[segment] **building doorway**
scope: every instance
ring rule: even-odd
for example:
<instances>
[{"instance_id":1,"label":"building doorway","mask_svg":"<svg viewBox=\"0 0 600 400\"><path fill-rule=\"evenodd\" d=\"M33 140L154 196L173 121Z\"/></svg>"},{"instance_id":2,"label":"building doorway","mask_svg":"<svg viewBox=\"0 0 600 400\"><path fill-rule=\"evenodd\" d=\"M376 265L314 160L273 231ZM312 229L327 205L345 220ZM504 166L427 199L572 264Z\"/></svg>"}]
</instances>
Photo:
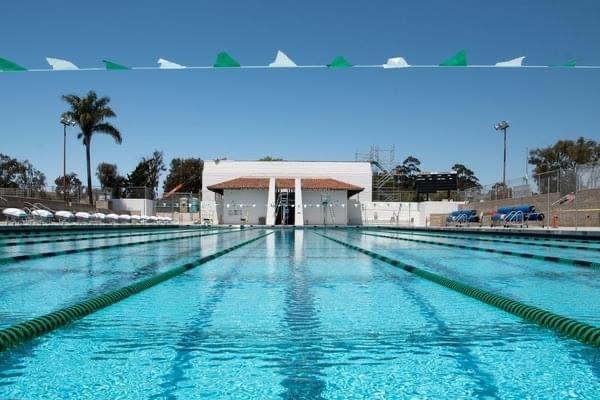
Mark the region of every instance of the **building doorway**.
<instances>
[{"instance_id":1,"label":"building doorway","mask_svg":"<svg viewBox=\"0 0 600 400\"><path fill-rule=\"evenodd\" d=\"M281 189L276 192L276 211L275 225L295 225L295 192L290 189Z\"/></svg>"}]
</instances>

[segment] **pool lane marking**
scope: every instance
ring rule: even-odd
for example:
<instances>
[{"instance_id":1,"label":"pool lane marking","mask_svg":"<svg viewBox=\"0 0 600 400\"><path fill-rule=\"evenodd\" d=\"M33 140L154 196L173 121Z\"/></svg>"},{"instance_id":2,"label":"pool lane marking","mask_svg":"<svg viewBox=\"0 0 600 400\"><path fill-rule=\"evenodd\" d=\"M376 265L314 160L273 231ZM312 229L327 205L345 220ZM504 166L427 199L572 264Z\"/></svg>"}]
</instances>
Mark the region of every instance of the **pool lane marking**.
<instances>
[{"instance_id":1,"label":"pool lane marking","mask_svg":"<svg viewBox=\"0 0 600 400\"><path fill-rule=\"evenodd\" d=\"M0 352L34 338L42 335L118 302L195 268L199 266L265 237L274 232L269 232L251 239L182 265L124 287L39 317L34 318L0 330Z\"/></svg>"},{"instance_id":2,"label":"pool lane marking","mask_svg":"<svg viewBox=\"0 0 600 400\"><path fill-rule=\"evenodd\" d=\"M506 232L503 234L491 233L488 231L479 231L475 229L470 230L460 229L452 230L454 229L394 229L386 228L389 232L390 230L406 232L421 232L425 231L430 232L450 232L454 231L464 235L484 235L488 237L508 238L512 237L536 241L557 241L573 243L600 244L600 240L574 239L564 238L557 235L557 237L546 237L532 236L532 234L536 234L536 232L532 232L531 234L515 232ZM537 232L537 234L543 234L538 232Z\"/></svg>"},{"instance_id":3,"label":"pool lane marking","mask_svg":"<svg viewBox=\"0 0 600 400\"><path fill-rule=\"evenodd\" d=\"M176 231L183 229L173 224L171 228L166 226L164 227L156 227L149 225L144 226L146 227L134 228L130 226L124 226L120 228L115 227L99 228L95 225L89 224L91 225L81 225L82 228L72 229L67 230L57 229L46 230L41 229L35 232L38 233L31 233L8 236L4 236L0 233L0 240L21 239L30 239L63 236L101 235L120 233L137 232L146 232L154 230L159 231L166 231L171 230ZM91 228L85 231L84 227ZM196 228L199 229L207 229L205 228Z\"/></svg>"},{"instance_id":4,"label":"pool lane marking","mask_svg":"<svg viewBox=\"0 0 600 400\"><path fill-rule=\"evenodd\" d=\"M231 230L216 232L195 234L193 235L153 239L139 242L125 243L121 243L91 247L62 250L50 252L46 252L28 255L23 255L11 256L3 258L0 258L0 265L7 264L42 258L71 254L89 251L101 250L111 248L125 247L152 243L186 239L191 238L215 235L242 231L243 230ZM254 228L250 228L245 230L250 230Z\"/></svg>"},{"instance_id":5,"label":"pool lane marking","mask_svg":"<svg viewBox=\"0 0 600 400\"><path fill-rule=\"evenodd\" d=\"M552 262L580 267L584 267L596 269L600 269L600 263L584 260L571 259L553 256L547 256L504 250L472 246L462 245L451 243L444 243L425 240L404 238L385 235L379 235L363 232L359 232L363 235L371 236L390 239L406 241L427 244L478 251L501 254L506 255Z\"/></svg>"},{"instance_id":6,"label":"pool lane marking","mask_svg":"<svg viewBox=\"0 0 600 400\"><path fill-rule=\"evenodd\" d=\"M573 246L561 244L541 243L532 243L516 239L516 241L504 239L493 239L485 238L449 235L433 233L429 234L420 232L414 232L398 231L391 229L382 229L382 231L389 232L393 232L399 234L407 234L426 237L438 237L458 240L475 241L481 241L497 243L518 244L523 244L533 246L538 246L552 248L568 249L592 251L600 252L600 247Z\"/></svg>"},{"instance_id":7,"label":"pool lane marking","mask_svg":"<svg viewBox=\"0 0 600 400\"><path fill-rule=\"evenodd\" d=\"M175 232L171 231L144 232L128 234L108 235L100 236L96 236L76 238L71 237L67 238L50 239L34 240L29 240L21 242L11 242L0 244L7 247L33 244L56 243L77 241L90 240L100 240L118 238L123 238L141 236L162 235L167 234L196 232L200 230L196 229L183 229Z\"/></svg>"},{"instance_id":8,"label":"pool lane marking","mask_svg":"<svg viewBox=\"0 0 600 400\"><path fill-rule=\"evenodd\" d=\"M590 345L600 348L600 327L596 327L569 317L562 316L537 307L528 305L524 303L459 282L389 257L345 242L320 233L314 233L332 241L406 271L427 280L458 292L512 314Z\"/></svg>"}]
</instances>

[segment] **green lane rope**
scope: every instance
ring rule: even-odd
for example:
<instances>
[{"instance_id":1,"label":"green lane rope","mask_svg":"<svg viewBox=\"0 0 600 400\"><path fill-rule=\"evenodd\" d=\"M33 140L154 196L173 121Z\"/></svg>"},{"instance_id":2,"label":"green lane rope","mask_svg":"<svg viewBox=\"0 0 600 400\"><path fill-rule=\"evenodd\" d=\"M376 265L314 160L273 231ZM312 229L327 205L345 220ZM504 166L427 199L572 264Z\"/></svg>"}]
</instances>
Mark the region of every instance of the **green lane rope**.
<instances>
[{"instance_id":1,"label":"green lane rope","mask_svg":"<svg viewBox=\"0 0 600 400\"><path fill-rule=\"evenodd\" d=\"M20 255L0 258L0 265L36 259L77 253L89 251L101 250L111 248L115 248L132 246L152 243L186 239L234 232L239 232L239 230L229 230L222 232L217 232L202 234L203 233L184 236L180 236L167 238L161 238L129 243L121 243L81 248L63 250L50 252L46 252L28 255Z\"/></svg>"},{"instance_id":2,"label":"green lane rope","mask_svg":"<svg viewBox=\"0 0 600 400\"><path fill-rule=\"evenodd\" d=\"M25 321L7 328L0 330L0 352L51 331L90 314L145 290L233 251L273 233L269 232L238 244L193 261L124 287L48 314Z\"/></svg>"},{"instance_id":3,"label":"green lane rope","mask_svg":"<svg viewBox=\"0 0 600 400\"><path fill-rule=\"evenodd\" d=\"M44 228L33 231L25 231L21 233L6 235L0 233L0 240L31 238L40 238L61 236L102 235L117 233L137 232L160 231L174 230L175 231L183 229L176 225L147 225L143 226L135 225L118 225L114 226L96 225L91 224L89 225L81 225L71 228L68 226L62 229L54 226L41 226ZM205 229L203 228L195 228L198 229Z\"/></svg>"},{"instance_id":4,"label":"green lane rope","mask_svg":"<svg viewBox=\"0 0 600 400\"><path fill-rule=\"evenodd\" d=\"M587 239L576 239L561 237L564 235L556 235L556 237L551 237L549 234L537 232L523 233L506 231L497 233L486 230L475 229L437 228L398 229L393 229L387 228L387 230L413 232L417 231L438 232L457 232L461 234L472 235L484 235L490 237L497 237L502 238L513 237L526 238L527 240L538 241L557 241L573 243L600 244L600 239L593 240ZM543 236L549 236L547 237L541 237Z\"/></svg>"},{"instance_id":5,"label":"green lane rope","mask_svg":"<svg viewBox=\"0 0 600 400\"><path fill-rule=\"evenodd\" d=\"M596 269L600 268L600 263L593 262L585 260L570 259L566 258L551 256L546 256L505 250L479 247L469 246L450 243L444 243L432 241L397 237L385 235L377 235L369 233L361 232L361 234L369 236L420 243L442 246L456 248L486 252L507 255L553 262L581 267L587 267Z\"/></svg>"},{"instance_id":6,"label":"green lane rope","mask_svg":"<svg viewBox=\"0 0 600 400\"><path fill-rule=\"evenodd\" d=\"M183 233L194 232L199 230L196 229L185 229L174 232L170 231L144 232L129 234L101 235L91 236L85 237L48 239L36 240L30 240L19 242L9 242L1 244L8 247L33 244L56 243L77 241L92 240L100 240L118 238L123 238L143 236L162 235L168 234Z\"/></svg>"},{"instance_id":7,"label":"green lane rope","mask_svg":"<svg viewBox=\"0 0 600 400\"><path fill-rule=\"evenodd\" d=\"M468 241L480 241L497 243L518 244L551 248L572 249L577 250L596 251L600 252L600 248L581 246L576 246L560 244L546 243L532 243L528 241L500 239L493 239L477 237L472 237L456 235L449 235L434 233L410 232L401 232L391 229L382 229L382 231L389 232L394 232L400 234L409 234L422 237L436 237L452 239L458 239Z\"/></svg>"},{"instance_id":8,"label":"green lane rope","mask_svg":"<svg viewBox=\"0 0 600 400\"><path fill-rule=\"evenodd\" d=\"M419 268L371 251L322 234L316 234L376 259L382 261L425 279L453 290L527 320L548 328L592 346L600 347L600 328L532 306L511 299L504 296L491 293Z\"/></svg>"}]
</instances>

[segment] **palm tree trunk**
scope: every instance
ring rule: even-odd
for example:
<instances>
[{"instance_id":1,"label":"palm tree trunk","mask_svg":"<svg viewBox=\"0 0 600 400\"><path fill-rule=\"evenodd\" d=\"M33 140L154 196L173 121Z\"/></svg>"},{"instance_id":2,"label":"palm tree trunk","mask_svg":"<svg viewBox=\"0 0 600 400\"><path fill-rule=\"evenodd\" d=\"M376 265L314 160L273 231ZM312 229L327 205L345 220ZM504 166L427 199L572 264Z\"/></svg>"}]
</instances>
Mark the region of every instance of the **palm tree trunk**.
<instances>
[{"instance_id":1,"label":"palm tree trunk","mask_svg":"<svg viewBox=\"0 0 600 400\"><path fill-rule=\"evenodd\" d=\"M91 166L90 145L89 140L88 138L88 143L86 143L86 151L87 173L87 190L89 202L90 206L94 204L92 195Z\"/></svg>"}]
</instances>

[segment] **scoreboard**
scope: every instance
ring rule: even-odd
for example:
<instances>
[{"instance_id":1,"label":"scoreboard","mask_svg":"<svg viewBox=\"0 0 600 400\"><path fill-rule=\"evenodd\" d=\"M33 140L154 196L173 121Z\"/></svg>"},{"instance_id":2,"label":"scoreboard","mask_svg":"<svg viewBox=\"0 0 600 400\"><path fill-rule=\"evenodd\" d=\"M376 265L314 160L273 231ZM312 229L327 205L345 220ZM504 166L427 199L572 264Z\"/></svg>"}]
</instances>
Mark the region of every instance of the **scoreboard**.
<instances>
[{"instance_id":1,"label":"scoreboard","mask_svg":"<svg viewBox=\"0 0 600 400\"><path fill-rule=\"evenodd\" d=\"M417 193L434 193L440 191L450 191L457 190L457 174L454 172L445 172L441 173L433 172L431 173L421 173L416 176L416 189Z\"/></svg>"}]
</instances>

